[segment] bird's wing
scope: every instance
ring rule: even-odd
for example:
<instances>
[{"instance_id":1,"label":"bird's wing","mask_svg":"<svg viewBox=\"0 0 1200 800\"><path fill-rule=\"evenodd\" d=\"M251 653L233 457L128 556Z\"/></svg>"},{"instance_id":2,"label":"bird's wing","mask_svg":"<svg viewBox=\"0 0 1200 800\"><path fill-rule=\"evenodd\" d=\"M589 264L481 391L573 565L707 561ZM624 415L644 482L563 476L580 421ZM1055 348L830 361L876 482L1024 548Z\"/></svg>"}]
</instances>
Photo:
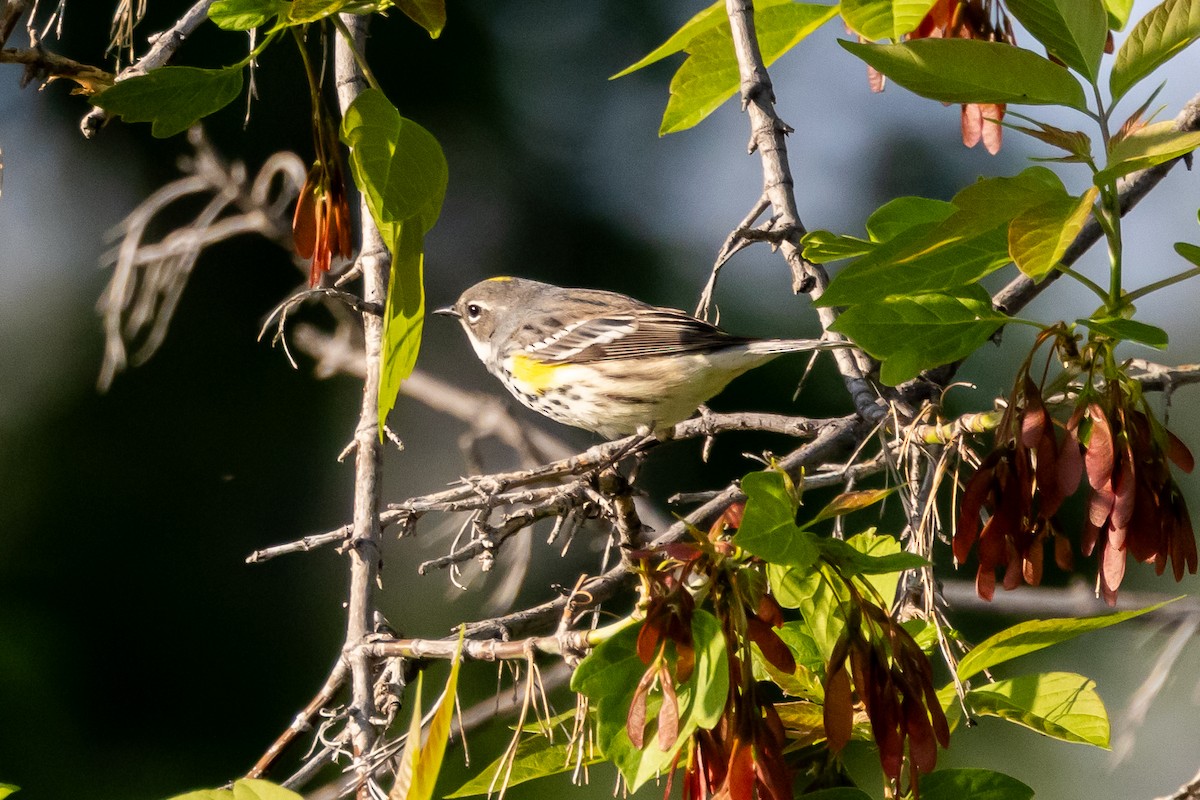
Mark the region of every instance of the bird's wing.
<instances>
[{"instance_id":1,"label":"bird's wing","mask_svg":"<svg viewBox=\"0 0 1200 800\"><path fill-rule=\"evenodd\" d=\"M650 308L626 314L605 315L568 326L557 334L527 346L527 351L544 361L595 361L650 357L686 352L704 352L745 341L681 311L661 308Z\"/></svg>"}]
</instances>

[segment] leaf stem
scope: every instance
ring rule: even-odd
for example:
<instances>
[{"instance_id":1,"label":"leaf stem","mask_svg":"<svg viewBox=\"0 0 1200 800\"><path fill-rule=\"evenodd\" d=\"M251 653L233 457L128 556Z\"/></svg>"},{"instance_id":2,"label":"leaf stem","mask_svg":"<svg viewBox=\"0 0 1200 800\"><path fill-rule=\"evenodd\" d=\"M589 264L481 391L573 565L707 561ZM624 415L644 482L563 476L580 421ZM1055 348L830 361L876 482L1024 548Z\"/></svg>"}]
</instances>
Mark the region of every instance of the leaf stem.
<instances>
[{"instance_id":1,"label":"leaf stem","mask_svg":"<svg viewBox=\"0 0 1200 800\"><path fill-rule=\"evenodd\" d=\"M1200 267L1194 267L1188 270L1152 283L1124 295L1124 303L1131 303L1140 298L1156 291L1191 278L1200 275Z\"/></svg>"},{"instance_id":2,"label":"leaf stem","mask_svg":"<svg viewBox=\"0 0 1200 800\"><path fill-rule=\"evenodd\" d=\"M1084 275L1061 263L1055 267L1060 272L1065 275L1074 279L1094 293L1104 302L1108 302L1108 292L1101 286Z\"/></svg>"}]
</instances>

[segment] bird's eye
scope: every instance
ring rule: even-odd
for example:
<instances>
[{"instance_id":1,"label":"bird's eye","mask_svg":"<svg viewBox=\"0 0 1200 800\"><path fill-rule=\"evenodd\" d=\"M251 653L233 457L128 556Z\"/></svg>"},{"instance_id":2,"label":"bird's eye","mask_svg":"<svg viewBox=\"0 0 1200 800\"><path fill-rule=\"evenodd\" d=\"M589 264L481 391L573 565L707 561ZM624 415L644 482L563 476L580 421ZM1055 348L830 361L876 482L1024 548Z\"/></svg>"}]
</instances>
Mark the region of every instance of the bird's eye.
<instances>
[{"instance_id":1,"label":"bird's eye","mask_svg":"<svg viewBox=\"0 0 1200 800\"><path fill-rule=\"evenodd\" d=\"M472 303L473 304L468 304L466 308L468 321L473 322L478 321L482 313L482 309L480 305Z\"/></svg>"}]
</instances>

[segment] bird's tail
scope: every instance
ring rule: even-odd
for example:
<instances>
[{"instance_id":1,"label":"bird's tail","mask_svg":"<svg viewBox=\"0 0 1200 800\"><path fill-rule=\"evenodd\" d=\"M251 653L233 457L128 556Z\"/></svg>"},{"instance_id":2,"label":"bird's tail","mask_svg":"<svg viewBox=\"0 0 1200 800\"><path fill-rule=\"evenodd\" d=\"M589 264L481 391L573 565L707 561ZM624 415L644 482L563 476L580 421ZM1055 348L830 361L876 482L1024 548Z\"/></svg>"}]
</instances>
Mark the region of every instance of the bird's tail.
<instances>
[{"instance_id":1,"label":"bird's tail","mask_svg":"<svg viewBox=\"0 0 1200 800\"><path fill-rule=\"evenodd\" d=\"M821 350L849 347L854 346L850 342L839 340L790 339L770 339L766 340L758 340L748 343L747 348L748 352L764 355Z\"/></svg>"}]
</instances>

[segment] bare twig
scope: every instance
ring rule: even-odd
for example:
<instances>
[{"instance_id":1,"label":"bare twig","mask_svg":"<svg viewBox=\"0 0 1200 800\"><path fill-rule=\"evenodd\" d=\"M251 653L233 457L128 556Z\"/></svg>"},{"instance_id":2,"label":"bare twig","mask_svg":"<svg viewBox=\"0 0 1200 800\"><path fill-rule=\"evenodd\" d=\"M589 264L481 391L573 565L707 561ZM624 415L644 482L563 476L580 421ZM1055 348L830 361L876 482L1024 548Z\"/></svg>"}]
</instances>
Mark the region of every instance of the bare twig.
<instances>
[{"instance_id":1,"label":"bare twig","mask_svg":"<svg viewBox=\"0 0 1200 800\"><path fill-rule=\"evenodd\" d=\"M26 70L20 85L24 86L35 79L50 81L57 79L68 79L78 84L82 93L91 94L112 85L114 78L112 74L92 65L82 63L39 47L40 48L20 49L8 48L0 51L0 63L24 64Z\"/></svg>"},{"instance_id":2,"label":"bare twig","mask_svg":"<svg viewBox=\"0 0 1200 800\"><path fill-rule=\"evenodd\" d=\"M97 303L105 331L105 356L98 382L101 390L108 388L116 374L125 368L129 360L127 348L137 342L133 362L142 363L153 354L166 336L173 313L203 248L240 234L253 233L281 242L290 237L288 208L304 181L305 169L299 158L288 152L271 156L251 181L243 164L223 161L196 127L188 133L195 155L181 162L185 175L156 191L132 212L114 232L121 242L103 258L106 265L113 266L113 275ZM178 201L198 196L212 196L191 222L171 231L159 242L145 241L155 219Z\"/></svg>"},{"instance_id":3,"label":"bare twig","mask_svg":"<svg viewBox=\"0 0 1200 800\"><path fill-rule=\"evenodd\" d=\"M166 63L187 37L208 18L208 10L215 0L199 0L176 21L172 27L152 37L152 46L142 58L115 76L115 82L139 75L143 75L150 70ZM81 131L85 137L92 138L107 120L107 112L95 106L85 115L80 125Z\"/></svg>"}]
</instances>

